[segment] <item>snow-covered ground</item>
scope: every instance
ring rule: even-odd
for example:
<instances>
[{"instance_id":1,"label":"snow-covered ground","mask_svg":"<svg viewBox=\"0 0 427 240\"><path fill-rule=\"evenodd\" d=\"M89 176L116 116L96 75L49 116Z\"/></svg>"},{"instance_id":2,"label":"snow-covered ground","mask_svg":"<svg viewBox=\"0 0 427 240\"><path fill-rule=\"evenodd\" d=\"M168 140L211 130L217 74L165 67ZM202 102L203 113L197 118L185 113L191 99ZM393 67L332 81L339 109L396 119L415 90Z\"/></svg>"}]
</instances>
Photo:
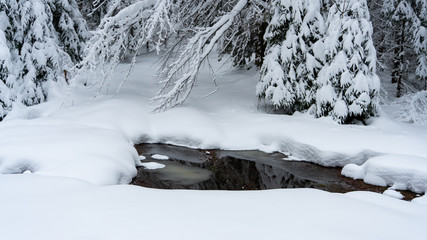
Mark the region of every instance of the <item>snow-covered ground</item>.
<instances>
[{"instance_id":1,"label":"snow-covered ground","mask_svg":"<svg viewBox=\"0 0 427 240\"><path fill-rule=\"evenodd\" d=\"M215 94L209 95L215 88L207 71L201 73L200 78L188 100L183 106L162 113L152 114L149 100L159 88L154 78L156 56L139 57L135 71L116 97L115 88L121 81L120 76L126 67L121 65L108 90L95 99L91 91L73 87L64 94L60 90L63 86L52 87L50 102L29 108L16 108L0 126L0 239L7 239L272 239L282 238L297 239L424 239L427 235L427 197L420 197L411 202L396 199L399 195L390 190L385 195L363 192L336 194L307 189L242 192L210 191L165 191L125 185L136 173L135 165L140 165L140 158L132 145L141 142L161 142L197 148L249 149L286 152L299 159L315 162L327 166L344 166L343 175L360 178L372 184L389 185L393 189L409 189L423 194L427 189L427 128L422 122L404 123L394 119L393 101L387 102L381 117L372 119L369 126L353 125L341 126L328 118L316 119L305 113L293 116L266 114L255 96L255 87L258 77L257 71L218 69L216 79L219 89Z\"/></svg>"}]
</instances>

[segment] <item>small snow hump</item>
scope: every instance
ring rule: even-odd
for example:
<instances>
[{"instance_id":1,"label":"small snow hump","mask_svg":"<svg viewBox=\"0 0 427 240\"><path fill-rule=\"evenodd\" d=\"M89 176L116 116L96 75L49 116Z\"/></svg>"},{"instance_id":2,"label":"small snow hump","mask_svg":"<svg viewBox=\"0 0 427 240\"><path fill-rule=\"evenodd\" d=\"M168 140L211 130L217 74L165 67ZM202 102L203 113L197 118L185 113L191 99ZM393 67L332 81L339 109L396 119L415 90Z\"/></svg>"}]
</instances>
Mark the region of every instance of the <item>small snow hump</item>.
<instances>
[{"instance_id":1,"label":"small snow hump","mask_svg":"<svg viewBox=\"0 0 427 240\"><path fill-rule=\"evenodd\" d=\"M170 158L168 156L157 154L155 154L151 156L151 158L159 160L167 160Z\"/></svg>"},{"instance_id":2,"label":"small snow hump","mask_svg":"<svg viewBox=\"0 0 427 240\"><path fill-rule=\"evenodd\" d=\"M166 165L154 162L150 162L146 163L142 163L141 165L146 169L152 170L164 168L165 166Z\"/></svg>"}]
</instances>

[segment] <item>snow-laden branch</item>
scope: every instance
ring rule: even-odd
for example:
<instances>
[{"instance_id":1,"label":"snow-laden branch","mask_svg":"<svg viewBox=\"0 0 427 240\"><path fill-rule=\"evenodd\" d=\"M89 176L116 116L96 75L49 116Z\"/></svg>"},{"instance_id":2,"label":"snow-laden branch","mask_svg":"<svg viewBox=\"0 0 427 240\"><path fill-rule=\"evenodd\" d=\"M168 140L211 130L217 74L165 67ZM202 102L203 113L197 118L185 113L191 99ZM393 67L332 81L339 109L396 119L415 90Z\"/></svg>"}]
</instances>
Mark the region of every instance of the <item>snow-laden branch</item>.
<instances>
[{"instance_id":1,"label":"snow-laden branch","mask_svg":"<svg viewBox=\"0 0 427 240\"><path fill-rule=\"evenodd\" d=\"M79 65L79 74L78 78L85 76L85 84L88 80L87 74L91 73L93 80L89 83L97 86L98 93L108 82L114 71L121 60L131 53L133 54L133 59L130 65L127 73L123 81L128 77L134 65L137 52L148 42L153 43L158 48L169 35L174 32L170 17L170 11L173 6L170 0L142 0L124 8L114 15L104 18L100 26L95 32L88 45L85 51L85 57Z\"/></svg>"},{"instance_id":2,"label":"snow-laden branch","mask_svg":"<svg viewBox=\"0 0 427 240\"><path fill-rule=\"evenodd\" d=\"M159 75L162 80L161 82L163 85L157 96L152 99L153 102L157 103L153 111L161 111L182 104L188 96L196 80L199 69L213 49L218 40L224 35L225 31L231 27L235 18L245 7L249 2L246 0L239 0L230 12L220 17L212 26L204 28L199 28L193 37L190 38L179 56L166 63Z\"/></svg>"}]
</instances>

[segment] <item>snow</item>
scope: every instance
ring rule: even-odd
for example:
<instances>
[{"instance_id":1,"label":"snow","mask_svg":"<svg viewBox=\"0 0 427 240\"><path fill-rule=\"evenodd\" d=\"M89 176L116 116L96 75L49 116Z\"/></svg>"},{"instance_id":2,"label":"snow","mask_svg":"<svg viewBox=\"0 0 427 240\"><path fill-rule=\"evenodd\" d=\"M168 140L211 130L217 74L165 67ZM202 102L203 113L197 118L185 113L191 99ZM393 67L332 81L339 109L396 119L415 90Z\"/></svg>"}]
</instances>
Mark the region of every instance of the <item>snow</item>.
<instances>
[{"instance_id":1,"label":"snow","mask_svg":"<svg viewBox=\"0 0 427 240\"><path fill-rule=\"evenodd\" d=\"M417 125L422 125L427 126L427 92L425 89L424 91L420 91L416 93L411 93L404 96L396 100L394 104L400 106L398 110L394 112L394 117L401 121L413 123Z\"/></svg>"},{"instance_id":2,"label":"snow","mask_svg":"<svg viewBox=\"0 0 427 240\"><path fill-rule=\"evenodd\" d=\"M401 193L392 189L388 189L382 194L399 199L403 199L404 197Z\"/></svg>"},{"instance_id":3,"label":"snow","mask_svg":"<svg viewBox=\"0 0 427 240\"><path fill-rule=\"evenodd\" d=\"M403 190L408 189L412 191L422 193L427 191L427 166L425 158L414 157L403 155L386 155L382 156L376 157L370 159L360 166L353 164L349 164L344 167L342 171L342 175L356 179L362 179L367 183L382 186L393 186L394 189Z\"/></svg>"},{"instance_id":4,"label":"snow","mask_svg":"<svg viewBox=\"0 0 427 240\"><path fill-rule=\"evenodd\" d=\"M216 71L216 79L219 89L217 93L207 96L216 87L210 82L207 70L201 71L200 78L184 105L165 112L153 114L149 100L157 91L154 63L157 58L150 55L138 58L135 71L116 96L115 89L123 78L115 76L109 90L94 98L94 89L81 89L75 85L69 88L67 94L63 94L60 83L52 86L49 102L27 108L15 108L0 125L0 238L5 239L172 239L275 239L283 237L293 239L423 239L426 234L427 210L426 197L420 197L409 203L383 194L361 192L339 194L310 189L287 189L263 191L167 191L126 185L136 174L136 165L141 166L140 157L132 145L143 142L172 144L202 149L219 148L230 150L254 149L283 152L295 159L310 161L327 166L346 166L343 171L355 177L390 186L394 189L410 189L423 193L427 188L427 129L423 126L399 122L385 114L370 121L368 126L358 125L339 125L329 117L316 119L307 114L282 115L266 114L263 109L257 109L255 89L259 75L254 71L234 70L230 72L220 69L221 63L211 62ZM117 71L118 75L126 71L126 66L122 65Z\"/></svg>"},{"instance_id":5,"label":"snow","mask_svg":"<svg viewBox=\"0 0 427 240\"><path fill-rule=\"evenodd\" d=\"M149 169L151 170L164 168L165 166L166 165L155 162L148 162L146 163L141 163L141 164L145 169Z\"/></svg>"},{"instance_id":6,"label":"snow","mask_svg":"<svg viewBox=\"0 0 427 240\"><path fill-rule=\"evenodd\" d=\"M155 154L151 156L151 158L159 160L167 160L170 158L168 156L157 154Z\"/></svg>"},{"instance_id":7,"label":"snow","mask_svg":"<svg viewBox=\"0 0 427 240\"><path fill-rule=\"evenodd\" d=\"M135 164L138 159L136 151L125 137L120 132L77 124L65 120L51 119L35 119L31 120L23 120L7 121L0 124L0 144L1 148L0 159L0 174L7 174L21 173L27 170L43 175L79 178L96 185L104 185L122 183L128 183L136 173Z\"/></svg>"},{"instance_id":8,"label":"snow","mask_svg":"<svg viewBox=\"0 0 427 240\"><path fill-rule=\"evenodd\" d=\"M75 179L39 176L34 174L0 176L0 207L2 211L0 218L1 237L8 240L23 239L103 239L170 239L260 239L285 237L291 239L377 239L422 239L426 232L425 224L427 205L405 202L381 195L370 193L334 194L312 189L300 189L257 191L204 191L158 190L125 185L97 187Z\"/></svg>"},{"instance_id":9,"label":"snow","mask_svg":"<svg viewBox=\"0 0 427 240\"><path fill-rule=\"evenodd\" d=\"M303 161L303 160L294 156L289 156L285 158L283 158L283 160L292 161Z\"/></svg>"}]
</instances>

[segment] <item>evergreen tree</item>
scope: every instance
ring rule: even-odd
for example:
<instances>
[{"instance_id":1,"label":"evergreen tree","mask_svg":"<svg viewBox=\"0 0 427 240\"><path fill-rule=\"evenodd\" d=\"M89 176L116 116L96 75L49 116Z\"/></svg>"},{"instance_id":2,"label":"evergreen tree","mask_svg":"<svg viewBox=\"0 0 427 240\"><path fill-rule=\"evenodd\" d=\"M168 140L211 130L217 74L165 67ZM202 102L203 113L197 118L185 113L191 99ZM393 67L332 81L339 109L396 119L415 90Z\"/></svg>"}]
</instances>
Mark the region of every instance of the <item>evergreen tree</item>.
<instances>
[{"instance_id":1,"label":"evergreen tree","mask_svg":"<svg viewBox=\"0 0 427 240\"><path fill-rule=\"evenodd\" d=\"M88 26L91 30L95 30L101 23L103 18L107 18L113 16L119 12L119 11L135 2L139 0L94 0L90 1L86 0L76 0L78 5L81 12L85 16L87 23L88 21Z\"/></svg>"},{"instance_id":2,"label":"evergreen tree","mask_svg":"<svg viewBox=\"0 0 427 240\"><path fill-rule=\"evenodd\" d=\"M411 31L413 28L413 23L415 16L413 9L409 2L405 0L384 0L382 13L387 20L388 18L388 23L392 30L393 43L392 48L393 49L392 83L397 83L397 89L396 96L399 97L403 94L403 82L404 82L408 72L409 63L408 59L412 50L410 47Z\"/></svg>"},{"instance_id":3,"label":"evergreen tree","mask_svg":"<svg viewBox=\"0 0 427 240\"><path fill-rule=\"evenodd\" d=\"M317 0L303 1L274 1L275 11L265 35L268 45L265 60L261 70L261 79L257 86L257 96L265 99L278 108L284 108L289 114L298 111L307 110L315 101L315 81L322 65L321 61L322 53L319 49L324 32L324 22L321 13L321 2Z\"/></svg>"},{"instance_id":4,"label":"evergreen tree","mask_svg":"<svg viewBox=\"0 0 427 240\"><path fill-rule=\"evenodd\" d=\"M368 3L374 28L373 37L378 56L378 65L383 69L391 69L392 74L391 79L393 83L397 83L397 90L396 94L399 98L404 92L405 83L415 74L418 79L425 82L427 71L426 60L425 33L427 13L425 0L369 0Z\"/></svg>"},{"instance_id":5,"label":"evergreen tree","mask_svg":"<svg viewBox=\"0 0 427 240\"><path fill-rule=\"evenodd\" d=\"M85 47L85 42L89 39L90 35L87 29L85 20L84 20L77 3L75 0L52 0L49 4L53 14L53 25L57 33L59 38L59 42L62 48L71 58L74 63L78 63L82 58L82 54Z\"/></svg>"},{"instance_id":6,"label":"evergreen tree","mask_svg":"<svg viewBox=\"0 0 427 240\"><path fill-rule=\"evenodd\" d=\"M325 44L327 64L322 68L317 82L318 86L316 99L317 105L317 116L332 116L338 123L349 123L356 119L362 121L377 114L379 85L379 79L376 73L376 54L372 40L372 26L369 20L369 14L366 2L365 0L339 0L331 7L328 18L328 28L326 34Z\"/></svg>"},{"instance_id":7,"label":"evergreen tree","mask_svg":"<svg viewBox=\"0 0 427 240\"><path fill-rule=\"evenodd\" d=\"M418 56L417 57L418 62L416 70L416 75L420 81L424 81L424 90L427 90L427 0L415 0L414 7L416 15L418 16L418 21L416 21L414 32L414 47L415 51Z\"/></svg>"},{"instance_id":8,"label":"evergreen tree","mask_svg":"<svg viewBox=\"0 0 427 240\"><path fill-rule=\"evenodd\" d=\"M263 38L269 22L271 18L272 5L270 0L263 0L259 1L255 1L248 3L254 6L243 12L236 18L235 23L230 29L225 32L224 36L220 41L218 49L220 53L220 59L224 56L229 56L234 67L250 67L254 63L259 68L261 67L264 59L264 54L266 47L266 42Z\"/></svg>"},{"instance_id":9,"label":"evergreen tree","mask_svg":"<svg viewBox=\"0 0 427 240\"><path fill-rule=\"evenodd\" d=\"M28 106L40 103L46 100L50 83L64 78L64 71L73 68L73 61L78 61L81 56L82 44L86 37L87 32L74 0L0 0L0 44L2 51L0 72L1 76L0 91L1 106L0 114L1 119L11 110L13 103L21 103Z\"/></svg>"},{"instance_id":10,"label":"evergreen tree","mask_svg":"<svg viewBox=\"0 0 427 240\"><path fill-rule=\"evenodd\" d=\"M8 31L7 30L11 28L9 16L16 10L16 2L12 1L0 0L0 120L9 112L12 107L12 103L10 93L10 87L13 71L11 59L12 58L7 39L7 35Z\"/></svg>"},{"instance_id":11,"label":"evergreen tree","mask_svg":"<svg viewBox=\"0 0 427 240\"><path fill-rule=\"evenodd\" d=\"M383 0L367 0L367 2L370 14L370 19L372 23L373 27L373 32L372 37L373 41L377 54L377 66L380 70L384 70L388 68L388 64L392 56L392 51L391 51L394 39L392 34L393 32L388 23L388 19L384 18L383 11Z\"/></svg>"},{"instance_id":12,"label":"evergreen tree","mask_svg":"<svg viewBox=\"0 0 427 240\"><path fill-rule=\"evenodd\" d=\"M5 35L1 26L0 29L0 121L3 116L7 114L11 107L10 94L10 90L8 86L10 75L9 75L12 69L10 58L11 58L8 46L7 45ZM4 20L4 13L0 13L0 21Z\"/></svg>"},{"instance_id":13,"label":"evergreen tree","mask_svg":"<svg viewBox=\"0 0 427 240\"><path fill-rule=\"evenodd\" d=\"M27 105L32 105L37 104L46 100L47 86L48 82L53 80L59 75L60 69L63 65L60 61L67 60L62 51L57 44L55 32L52 22L53 17L49 7L46 3L40 0L34 0L30 1L22 1L18 2L18 13L20 17L20 35L16 36L15 47L19 54L17 63L17 78L12 85L14 96L17 100Z\"/></svg>"}]
</instances>

